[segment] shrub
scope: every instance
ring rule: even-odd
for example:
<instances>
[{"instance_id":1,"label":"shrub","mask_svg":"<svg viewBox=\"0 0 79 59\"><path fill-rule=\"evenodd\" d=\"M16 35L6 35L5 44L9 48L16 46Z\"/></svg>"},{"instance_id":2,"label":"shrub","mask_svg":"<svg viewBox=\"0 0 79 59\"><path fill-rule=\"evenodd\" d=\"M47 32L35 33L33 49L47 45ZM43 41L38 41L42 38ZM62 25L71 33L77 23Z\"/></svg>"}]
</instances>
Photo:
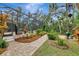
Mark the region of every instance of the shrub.
<instances>
[{"instance_id":1,"label":"shrub","mask_svg":"<svg viewBox=\"0 0 79 59\"><path fill-rule=\"evenodd\" d=\"M0 39L0 48L6 48L7 46L7 42L1 38Z\"/></svg>"},{"instance_id":2,"label":"shrub","mask_svg":"<svg viewBox=\"0 0 79 59\"><path fill-rule=\"evenodd\" d=\"M58 38L58 33L52 30L52 32L51 30L48 34L48 38L52 40L57 40Z\"/></svg>"},{"instance_id":3,"label":"shrub","mask_svg":"<svg viewBox=\"0 0 79 59\"><path fill-rule=\"evenodd\" d=\"M45 34L47 33L44 31L43 31L38 34L41 36Z\"/></svg>"},{"instance_id":4,"label":"shrub","mask_svg":"<svg viewBox=\"0 0 79 59\"><path fill-rule=\"evenodd\" d=\"M36 32L38 34L44 30L41 29L37 29Z\"/></svg>"},{"instance_id":5,"label":"shrub","mask_svg":"<svg viewBox=\"0 0 79 59\"><path fill-rule=\"evenodd\" d=\"M58 39L57 44L58 42L58 45L62 46L66 46L67 44L65 40L63 39Z\"/></svg>"},{"instance_id":6,"label":"shrub","mask_svg":"<svg viewBox=\"0 0 79 59\"><path fill-rule=\"evenodd\" d=\"M48 33L48 38L52 40L56 40L57 39L56 35L55 35L52 33Z\"/></svg>"}]
</instances>

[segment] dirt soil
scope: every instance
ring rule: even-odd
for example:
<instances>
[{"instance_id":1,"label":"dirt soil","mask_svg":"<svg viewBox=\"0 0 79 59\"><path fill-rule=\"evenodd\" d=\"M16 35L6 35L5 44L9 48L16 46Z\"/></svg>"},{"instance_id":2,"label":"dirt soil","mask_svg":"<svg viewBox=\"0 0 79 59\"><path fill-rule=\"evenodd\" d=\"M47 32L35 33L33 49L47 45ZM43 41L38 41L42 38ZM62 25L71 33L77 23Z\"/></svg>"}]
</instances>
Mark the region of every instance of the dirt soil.
<instances>
[{"instance_id":1,"label":"dirt soil","mask_svg":"<svg viewBox=\"0 0 79 59\"><path fill-rule=\"evenodd\" d=\"M6 48L0 48L0 54L2 54L5 50L6 52Z\"/></svg>"},{"instance_id":2,"label":"dirt soil","mask_svg":"<svg viewBox=\"0 0 79 59\"><path fill-rule=\"evenodd\" d=\"M23 43L29 43L34 41L41 37L42 36L36 35L31 35L33 36L25 37L20 37L16 39L15 40L15 41Z\"/></svg>"}]
</instances>

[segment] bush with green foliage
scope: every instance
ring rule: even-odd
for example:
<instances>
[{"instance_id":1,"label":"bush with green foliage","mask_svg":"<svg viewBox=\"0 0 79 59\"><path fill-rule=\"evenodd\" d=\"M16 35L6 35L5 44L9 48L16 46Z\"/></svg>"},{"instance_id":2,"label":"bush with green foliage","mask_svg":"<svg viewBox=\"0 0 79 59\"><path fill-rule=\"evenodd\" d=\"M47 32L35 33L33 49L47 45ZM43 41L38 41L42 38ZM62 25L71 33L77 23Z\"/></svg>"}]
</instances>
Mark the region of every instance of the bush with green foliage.
<instances>
[{"instance_id":1,"label":"bush with green foliage","mask_svg":"<svg viewBox=\"0 0 79 59\"><path fill-rule=\"evenodd\" d=\"M7 42L1 38L0 39L0 48L6 48L7 46Z\"/></svg>"},{"instance_id":2,"label":"bush with green foliage","mask_svg":"<svg viewBox=\"0 0 79 59\"><path fill-rule=\"evenodd\" d=\"M37 29L39 30L36 30L37 35L41 35L41 36L47 33L41 29Z\"/></svg>"},{"instance_id":3,"label":"bush with green foliage","mask_svg":"<svg viewBox=\"0 0 79 59\"><path fill-rule=\"evenodd\" d=\"M65 40L63 39L58 39L57 41L58 45L62 46L66 46L67 44Z\"/></svg>"},{"instance_id":4,"label":"bush with green foliage","mask_svg":"<svg viewBox=\"0 0 79 59\"><path fill-rule=\"evenodd\" d=\"M45 34L47 33L44 31L43 31L38 34L41 36Z\"/></svg>"},{"instance_id":5,"label":"bush with green foliage","mask_svg":"<svg viewBox=\"0 0 79 59\"><path fill-rule=\"evenodd\" d=\"M58 38L58 33L52 30L52 32L51 30L48 34L48 38L52 40L56 40L60 38Z\"/></svg>"},{"instance_id":6,"label":"bush with green foliage","mask_svg":"<svg viewBox=\"0 0 79 59\"><path fill-rule=\"evenodd\" d=\"M56 40L57 39L56 35L55 35L52 33L48 33L48 38L52 40Z\"/></svg>"},{"instance_id":7,"label":"bush with green foliage","mask_svg":"<svg viewBox=\"0 0 79 59\"><path fill-rule=\"evenodd\" d=\"M41 29L37 29L36 32L38 34L44 30Z\"/></svg>"}]
</instances>

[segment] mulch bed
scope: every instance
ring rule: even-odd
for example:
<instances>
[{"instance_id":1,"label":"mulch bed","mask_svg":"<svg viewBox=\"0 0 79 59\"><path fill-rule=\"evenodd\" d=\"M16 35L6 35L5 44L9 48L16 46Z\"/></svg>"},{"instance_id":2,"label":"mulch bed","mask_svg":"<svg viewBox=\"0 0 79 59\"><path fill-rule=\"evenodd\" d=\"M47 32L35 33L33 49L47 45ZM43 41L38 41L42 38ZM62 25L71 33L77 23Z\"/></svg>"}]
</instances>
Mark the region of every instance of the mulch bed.
<instances>
[{"instance_id":1,"label":"mulch bed","mask_svg":"<svg viewBox=\"0 0 79 59\"><path fill-rule=\"evenodd\" d=\"M76 40L77 44L79 44L79 40Z\"/></svg>"},{"instance_id":2,"label":"mulch bed","mask_svg":"<svg viewBox=\"0 0 79 59\"><path fill-rule=\"evenodd\" d=\"M20 37L14 40L17 42L25 43L29 43L34 41L41 37L42 36L36 35L31 35L33 36L25 37Z\"/></svg>"},{"instance_id":3,"label":"mulch bed","mask_svg":"<svg viewBox=\"0 0 79 59\"><path fill-rule=\"evenodd\" d=\"M48 40L48 44L57 48L62 49L66 49L71 48L67 45L65 46L61 46L57 44L58 43L52 40Z\"/></svg>"},{"instance_id":4,"label":"mulch bed","mask_svg":"<svg viewBox=\"0 0 79 59\"><path fill-rule=\"evenodd\" d=\"M0 48L0 54L1 54L6 51L6 48Z\"/></svg>"}]
</instances>

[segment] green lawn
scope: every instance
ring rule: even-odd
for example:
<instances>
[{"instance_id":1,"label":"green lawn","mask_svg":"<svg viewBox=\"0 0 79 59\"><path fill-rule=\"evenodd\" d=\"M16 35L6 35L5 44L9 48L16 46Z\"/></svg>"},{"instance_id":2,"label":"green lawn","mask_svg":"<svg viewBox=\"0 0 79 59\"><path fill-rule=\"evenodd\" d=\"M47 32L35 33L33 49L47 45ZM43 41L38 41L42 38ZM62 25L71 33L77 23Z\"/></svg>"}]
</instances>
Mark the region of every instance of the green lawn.
<instances>
[{"instance_id":1,"label":"green lawn","mask_svg":"<svg viewBox=\"0 0 79 59\"><path fill-rule=\"evenodd\" d=\"M57 48L52 46L48 44L48 41L44 43L34 54L34 56L79 56L79 48L78 44L75 43L77 42L71 42L71 48L67 49L66 50Z\"/></svg>"}]
</instances>

